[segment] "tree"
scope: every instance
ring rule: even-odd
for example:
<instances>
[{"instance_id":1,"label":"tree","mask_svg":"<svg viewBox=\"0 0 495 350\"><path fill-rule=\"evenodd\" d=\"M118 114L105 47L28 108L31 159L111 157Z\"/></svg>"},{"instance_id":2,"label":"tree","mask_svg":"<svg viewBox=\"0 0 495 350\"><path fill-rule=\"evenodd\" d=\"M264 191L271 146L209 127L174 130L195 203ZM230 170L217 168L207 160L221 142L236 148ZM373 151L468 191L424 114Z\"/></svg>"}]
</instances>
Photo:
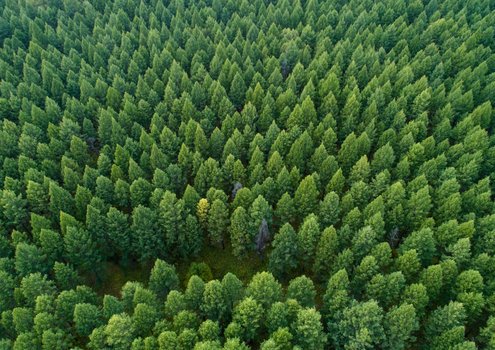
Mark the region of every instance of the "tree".
<instances>
[{"instance_id":1,"label":"tree","mask_svg":"<svg viewBox=\"0 0 495 350\"><path fill-rule=\"evenodd\" d=\"M308 159L310 159L314 151L313 141L311 137L307 131L305 131L296 139L290 148L289 152L287 155L286 160L289 167L297 167L300 171L305 172L307 168L306 163Z\"/></svg>"},{"instance_id":2,"label":"tree","mask_svg":"<svg viewBox=\"0 0 495 350\"><path fill-rule=\"evenodd\" d=\"M181 257L196 256L200 251L203 247L203 236L201 233L201 227L195 215L188 214L185 221L184 230L184 237L181 237L179 244L179 252L181 255Z\"/></svg>"},{"instance_id":3,"label":"tree","mask_svg":"<svg viewBox=\"0 0 495 350\"><path fill-rule=\"evenodd\" d=\"M106 337L106 342L115 349L129 349L131 345L134 338L134 329L131 317L126 314L118 314L111 317L104 329L104 333Z\"/></svg>"},{"instance_id":4,"label":"tree","mask_svg":"<svg viewBox=\"0 0 495 350\"><path fill-rule=\"evenodd\" d=\"M454 328L455 327L461 326L465 323L466 315L465 310L462 304L458 302L452 302L452 301L444 306L436 309L432 312L427 321L425 328L426 333L430 339L440 335L445 332Z\"/></svg>"},{"instance_id":5,"label":"tree","mask_svg":"<svg viewBox=\"0 0 495 350\"><path fill-rule=\"evenodd\" d=\"M315 261L313 267L313 271L315 276L322 280L329 276L332 266L332 262L335 258L338 252L339 244L338 237L336 231L333 226L329 226L322 233L316 249Z\"/></svg>"},{"instance_id":6,"label":"tree","mask_svg":"<svg viewBox=\"0 0 495 350\"><path fill-rule=\"evenodd\" d=\"M134 329L138 335L145 336L149 334L155 324L159 319L159 311L153 306L143 303L138 303L134 309L133 318Z\"/></svg>"},{"instance_id":7,"label":"tree","mask_svg":"<svg viewBox=\"0 0 495 350\"><path fill-rule=\"evenodd\" d=\"M415 340L415 339L412 333L418 330L419 326L414 306L410 304L403 304L398 307L392 308L385 316L384 326L386 337L385 348L392 349L404 349L408 348L408 344Z\"/></svg>"},{"instance_id":8,"label":"tree","mask_svg":"<svg viewBox=\"0 0 495 350\"><path fill-rule=\"evenodd\" d=\"M199 311L202 301L205 285L204 281L199 277L194 275L189 278L186 289L184 295L186 300L188 304L192 310Z\"/></svg>"},{"instance_id":9,"label":"tree","mask_svg":"<svg viewBox=\"0 0 495 350\"><path fill-rule=\"evenodd\" d=\"M228 223L229 218L228 209L224 202L219 199L213 200L213 202L208 212L208 233L210 240L211 244L218 246L224 246L224 239Z\"/></svg>"},{"instance_id":10,"label":"tree","mask_svg":"<svg viewBox=\"0 0 495 350\"><path fill-rule=\"evenodd\" d=\"M339 217L340 209L340 200L338 195L334 192L330 192L325 195L324 199L320 202L319 209L319 214L318 216L321 223L322 227L327 227L336 224Z\"/></svg>"},{"instance_id":11,"label":"tree","mask_svg":"<svg viewBox=\"0 0 495 350\"><path fill-rule=\"evenodd\" d=\"M2 195L0 198L0 207L2 207L2 220L4 224L7 229L12 229L17 227L22 224L27 220L28 214L26 208L26 200L22 198L21 194L17 195L12 191L8 190L4 190Z\"/></svg>"},{"instance_id":12,"label":"tree","mask_svg":"<svg viewBox=\"0 0 495 350\"><path fill-rule=\"evenodd\" d=\"M71 343L71 337L65 332L59 329L48 329L43 332L41 344L42 344L42 350L47 350L51 349L56 350L62 350L70 347Z\"/></svg>"},{"instance_id":13,"label":"tree","mask_svg":"<svg viewBox=\"0 0 495 350\"><path fill-rule=\"evenodd\" d=\"M412 284L406 287L404 291L402 296L402 300L404 304L410 304L414 307L416 314L420 319L423 314L427 305L428 305L429 299L426 287L420 283L415 283L417 284Z\"/></svg>"},{"instance_id":14,"label":"tree","mask_svg":"<svg viewBox=\"0 0 495 350\"><path fill-rule=\"evenodd\" d=\"M411 280L416 276L421 269L421 263L418 256L416 250L407 250L400 255L396 261L396 265L398 269L402 272L406 279Z\"/></svg>"},{"instance_id":15,"label":"tree","mask_svg":"<svg viewBox=\"0 0 495 350\"><path fill-rule=\"evenodd\" d=\"M252 237L250 233L249 221L249 217L247 212L242 206L238 206L234 211L231 216L230 223L230 233L231 241L233 252L236 257L241 258L249 251L251 250L252 242Z\"/></svg>"},{"instance_id":16,"label":"tree","mask_svg":"<svg viewBox=\"0 0 495 350\"><path fill-rule=\"evenodd\" d=\"M223 321L227 316L228 306L225 300L223 286L219 280L213 280L206 283L204 290L202 302L200 308L204 315L209 319L217 321Z\"/></svg>"},{"instance_id":17,"label":"tree","mask_svg":"<svg viewBox=\"0 0 495 350\"><path fill-rule=\"evenodd\" d=\"M26 300L26 304L29 306L34 306L37 297L41 295L53 295L57 292L53 281L49 280L46 275L43 275L39 273L33 273L22 278L19 291Z\"/></svg>"},{"instance_id":18,"label":"tree","mask_svg":"<svg viewBox=\"0 0 495 350\"><path fill-rule=\"evenodd\" d=\"M223 350L249 350L249 347L239 339L238 338L235 338L231 339L227 339L224 345Z\"/></svg>"},{"instance_id":19,"label":"tree","mask_svg":"<svg viewBox=\"0 0 495 350\"><path fill-rule=\"evenodd\" d=\"M400 246L400 251L403 252L414 249L418 254L418 256L424 266L430 265L433 258L436 252L435 242L431 228L424 228L418 231L415 231L408 236Z\"/></svg>"},{"instance_id":20,"label":"tree","mask_svg":"<svg viewBox=\"0 0 495 350\"><path fill-rule=\"evenodd\" d=\"M294 195L294 204L297 213L299 217L304 218L308 215L316 212L316 208L318 204L318 200L319 192L317 188L316 184L312 175L308 175L307 177L302 180L297 189Z\"/></svg>"},{"instance_id":21,"label":"tree","mask_svg":"<svg viewBox=\"0 0 495 350\"><path fill-rule=\"evenodd\" d=\"M291 275L292 272L297 268L300 255L299 239L292 226L288 222L281 227L281 228L274 238L272 245L273 248L269 257L269 269L273 274L279 278L285 278Z\"/></svg>"},{"instance_id":22,"label":"tree","mask_svg":"<svg viewBox=\"0 0 495 350\"><path fill-rule=\"evenodd\" d=\"M207 228L208 217L208 213L210 206L208 200L205 198L201 198L198 202L197 204L196 213L199 222L202 228L205 229Z\"/></svg>"},{"instance_id":23,"label":"tree","mask_svg":"<svg viewBox=\"0 0 495 350\"><path fill-rule=\"evenodd\" d=\"M383 325L383 311L373 299L369 301L360 303L356 302L351 306L347 308L343 311L342 318L338 324L338 332L335 336L335 345L343 347L347 349L361 349L372 348L383 343L385 336Z\"/></svg>"},{"instance_id":24,"label":"tree","mask_svg":"<svg viewBox=\"0 0 495 350\"><path fill-rule=\"evenodd\" d=\"M481 330L480 335L483 344L485 344L490 350L495 344L495 317L491 316L490 316L485 327Z\"/></svg>"},{"instance_id":25,"label":"tree","mask_svg":"<svg viewBox=\"0 0 495 350\"><path fill-rule=\"evenodd\" d=\"M131 233L133 250L134 254L141 260L143 261L160 256L164 250L164 242L159 225L158 213L154 210L140 205L133 209L132 218Z\"/></svg>"},{"instance_id":26,"label":"tree","mask_svg":"<svg viewBox=\"0 0 495 350\"><path fill-rule=\"evenodd\" d=\"M132 207L136 207L140 205L147 205L152 191L152 185L148 181L143 178L138 178L132 182L129 188L130 200Z\"/></svg>"},{"instance_id":27,"label":"tree","mask_svg":"<svg viewBox=\"0 0 495 350\"><path fill-rule=\"evenodd\" d=\"M298 233L299 242L299 246L301 249L302 256L302 260L306 263L310 263L312 261L315 254L317 245L320 239L320 227L318 223L316 215L310 214L305 218L303 223Z\"/></svg>"},{"instance_id":28,"label":"tree","mask_svg":"<svg viewBox=\"0 0 495 350\"><path fill-rule=\"evenodd\" d=\"M92 350L101 349L105 349L109 347L106 341L105 326L101 326L98 328L94 329L89 338L88 347L88 348Z\"/></svg>"},{"instance_id":29,"label":"tree","mask_svg":"<svg viewBox=\"0 0 495 350\"><path fill-rule=\"evenodd\" d=\"M67 290L75 288L79 284L80 280L76 270L75 272L73 267L67 264L61 263L56 261L53 268L54 274L54 278L57 286L59 290Z\"/></svg>"},{"instance_id":30,"label":"tree","mask_svg":"<svg viewBox=\"0 0 495 350\"><path fill-rule=\"evenodd\" d=\"M92 240L96 245L98 253L104 258L108 255L108 248L107 250L108 241L105 216L102 215L100 210L92 205L88 205L86 219L86 228Z\"/></svg>"},{"instance_id":31,"label":"tree","mask_svg":"<svg viewBox=\"0 0 495 350\"><path fill-rule=\"evenodd\" d=\"M181 244L180 240L184 233L184 208L183 201L177 199L175 194L167 190L163 195L160 205L159 211L161 227L165 237L165 243L168 248L171 249Z\"/></svg>"},{"instance_id":32,"label":"tree","mask_svg":"<svg viewBox=\"0 0 495 350\"><path fill-rule=\"evenodd\" d=\"M124 213L113 207L111 207L107 213L106 218L106 224L107 234L109 241L113 247L117 250L119 256L125 261L127 258L131 250L131 237L129 225L129 220L128 215Z\"/></svg>"},{"instance_id":33,"label":"tree","mask_svg":"<svg viewBox=\"0 0 495 350\"><path fill-rule=\"evenodd\" d=\"M219 339L220 335L220 328L219 323L208 319L201 323L199 327L198 331L200 338L204 341L215 341Z\"/></svg>"},{"instance_id":34,"label":"tree","mask_svg":"<svg viewBox=\"0 0 495 350\"><path fill-rule=\"evenodd\" d=\"M250 282L247 287L246 291L246 295L253 298L256 301L265 309L268 309L269 306L275 302L281 300L282 296L282 286L275 279L271 273L267 272L259 272L253 276Z\"/></svg>"},{"instance_id":35,"label":"tree","mask_svg":"<svg viewBox=\"0 0 495 350\"><path fill-rule=\"evenodd\" d=\"M14 288L15 286L13 277L5 271L0 271L0 311L3 312L12 309L14 306Z\"/></svg>"},{"instance_id":36,"label":"tree","mask_svg":"<svg viewBox=\"0 0 495 350\"><path fill-rule=\"evenodd\" d=\"M295 278L291 280L287 289L287 298L293 299L297 300L300 305L306 308L315 307L315 302L316 292L315 287L311 279L303 275Z\"/></svg>"},{"instance_id":37,"label":"tree","mask_svg":"<svg viewBox=\"0 0 495 350\"><path fill-rule=\"evenodd\" d=\"M270 205L262 195L259 195L253 202L249 210L250 222L250 234L252 238L256 237L257 243L257 248L259 255L263 251L267 242L270 238L269 228L272 222L272 209Z\"/></svg>"},{"instance_id":38,"label":"tree","mask_svg":"<svg viewBox=\"0 0 495 350\"><path fill-rule=\"evenodd\" d=\"M275 211L275 216L280 226L293 220L294 214L293 216L294 208L293 201L290 195L286 191L281 197L277 203Z\"/></svg>"},{"instance_id":39,"label":"tree","mask_svg":"<svg viewBox=\"0 0 495 350\"><path fill-rule=\"evenodd\" d=\"M371 250L377 243L377 235L375 230L370 226L365 226L359 230L352 240L352 250L354 254L358 257L363 257L368 254Z\"/></svg>"},{"instance_id":40,"label":"tree","mask_svg":"<svg viewBox=\"0 0 495 350\"><path fill-rule=\"evenodd\" d=\"M425 186L412 194L408 201L406 206L407 210L408 216L407 218L411 229L416 229L421 227L423 223L430 211L432 204L428 186Z\"/></svg>"},{"instance_id":41,"label":"tree","mask_svg":"<svg viewBox=\"0 0 495 350\"><path fill-rule=\"evenodd\" d=\"M444 281L443 273L441 265L437 264L435 265L431 265L422 271L420 277L420 282L427 288L429 297L432 301L436 299L439 295L443 286L443 279Z\"/></svg>"},{"instance_id":42,"label":"tree","mask_svg":"<svg viewBox=\"0 0 495 350\"><path fill-rule=\"evenodd\" d=\"M49 199L45 189L42 185L34 181L28 180L26 190L26 196L27 202L31 208L31 210L35 212L40 213L46 212L47 207Z\"/></svg>"},{"instance_id":43,"label":"tree","mask_svg":"<svg viewBox=\"0 0 495 350\"><path fill-rule=\"evenodd\" d=\"M20 334L19 335L16 339L13 345L13 349L18 350L31 348L35 348L39 345L38 342L37 338L35 337L34 333L26 331Z\"/></svg>"},{"instance_id":44,"label":"tree","mask_svg":"<svg viewBox=\"0 0 495 350\"><path fill-rule=\"evenodd\" d=\"M386 169L390 169L393 165L395 161L394 151L390 143L388 143L378 149L374 154L373 159L371 163L371 167L374 173L377 174Z\"/></svg>"},{"instance_id":45,"label":"tree","mask_svg":"<svg viewBox=\"0 0 495 350\"><path fill-rule=\"evenodd\" d=\"M127 208L130 204L130 185L125 181L121 179L118 179L115 184L114 189L114 198L115 202L119 207L123 208Z\"/></svg>"},{"instance_id":46,"label":"tree","mask_svg":"<svg viewBox=\"0 0 495 350\"><path fill-rule=\"evenodd\" d=\"M151 271L149 281L149 287L158 297L163 298L172 290L178 289L179 283L179 279L176 272L175 267L169 264L162 260L157 259Z\"/></svg>"},{"instance_id":47,"label":"tree","mask_svg":"<svg viewBox=\"0 0 495 350\"><path fill-rule=\"evenodd\" d=\"M253 298L247 297L240 302L235 308L233 314L233 322L235 322L240 326L242 334L242 338L247 341L250 341L256 339L257 333L259 328L260 328L263 315L263 310L262 306L257 303Z\"/></svg>"},{"instance_id":48,"label":"tree","mask_svg":"<svg viewBox=\"0 0 495 350\"><path fill-rule=\"evenodd\" d=\"M279 328L271 334L269 339L262 343L261 348L263 350L273 350L277 349L284 350L288 350L293 348L292 341L293 337L288 328L284 327L285 328Z\"/></svg>"},{"instance_id":49,"label":"tree","mask_svg":"<svg viewBox=\"0 0 495 350\"><path fill-rule=\"evenodd\" d=\"M327 320L329 328L336 331L337 326L336 322L341 318L343 310L350 304L349 287L349 279L347 273L343 268L331 276L328 282L326 291L324 295L324 308L323 306L324 315Z\"/></svg>"},{"instance_id":50,"label":"tree","mask_svg":"<svg viewBox=\"0 0 495 350\"><path fill-rule=\"evenodd\" d=\"M63 256L63 242L62 238L59 233L51 230L45 229L41 229L39 241L40 241L41 251L46 258L47 265L53 266L55 261Z\"/></svg>"},{"instance_id":51,"label":"tree","mask_svg":"<svg viewBox=\"0 0 495 350\"><path fill-rule=\"evenodd\" d=\"M94 329L102 325L102 318L101 311L94 305L86 303L76 304L74 311L74 322L76 331L80 336L85 337L89 336Z\"/></svg>"},{"instance_id":52,"label":"tree","mask_svg":"<svg viewBox=\"0 0 495 350\"><path fill-rule=\"evenodd\" d=\"M68 213L73 214L75 210L75 205L74 200L70 193L64 189L53 182L51 182L49 188L50 205L50 209L54 217L58 217L61 210Z\"/></svg>"},{"instance_id":53,"label":"tree","mask_svg":"<svg viewBox=\"0 0 495 350\"><path fill-rule=\"evenodd\" d=\"M95 242L90 235L87 230L70 226L67 229L67 233L64 238L64 245L67 259L70 263L84 271L89 271L97 267L101 259L101 257L99 253Z\"/></svg>"},{"instance_id":54,"label":"tree","mask_svg":"<svg viewBox=\"0 0 495 350\"><path fill-rule=\"evenodd\" d=\"M294 327L294 342L304 349L324 349L326 342L326 336L323 331L323 326L321 323L321 314L313 308L308 309L302 309L298 312Z\"/></svg>"},{"instance_id":55,"label":"tree","mask_svg":"<svg viewBox=\"0 0 495 350\"><path fill-rule=\"evenodd\" d=\"M244 101L246 93L246 86L244 81L242 77L239 73L236 73L232 80L229 91L229 97L233 104L236 109L240 110L244 103Z\"/></svg>"},{"instance_id":56,"label":"tree","mask_svg":"<svg viewBox=\"0 0 495 350\"><path fill-rule=\"evenodd\" d=\"M38 247L34 245L21 242L17 244L15 252L15 269L20 276L25 276L31 273L38 272L45 272L46 268L44 256Z\"/></svg>"},{"instance_id":57,"label":"tree","mask_svg":"<svg viewBox=\"0 0 495 350\"><path fill-rule=\"evenodd\" d=\"M222 280L222 284L224 292L225 301L230 309L231 311L240 299L241 300L244 294L244 287L242 282L232 273L228 272L229 273L225 274Z\"/></svg>"}]
</instances>

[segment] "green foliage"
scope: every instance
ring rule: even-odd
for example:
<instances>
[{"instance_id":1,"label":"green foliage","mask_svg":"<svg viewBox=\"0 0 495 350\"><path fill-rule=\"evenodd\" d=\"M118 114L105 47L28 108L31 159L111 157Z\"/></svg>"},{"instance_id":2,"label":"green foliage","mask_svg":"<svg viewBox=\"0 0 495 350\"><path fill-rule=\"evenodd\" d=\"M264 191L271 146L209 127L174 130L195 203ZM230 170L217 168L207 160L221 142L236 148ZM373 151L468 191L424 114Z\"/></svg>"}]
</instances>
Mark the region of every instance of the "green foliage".
<instances>
[{"instance_id":1,"label":"green foliage","mask_svg":"<svg viewBox=\"0 0 495 350\"><path fill-rule=\"evenodd\" d=\"M309 309L302 309L297 313L297 317L294 325L295 341L301 348L324 349L326 339L321 322L320 323L321 315L313 308Z\"/></svg>"},{"instance_id":2,"label":"green foliage","mask_svg":"<svg viewBox=\"0 0 495 350\"><path fill-rule=\"evenodd\" d=\"M276 281L272 274L265 272L261 272L252 277L251 281L248 285L246 291L247 296L251 297L266 309L272 304L282 298L282 288L280 284Z\"/></svg>"},{"instance_id":3,"label":"green foliage","mask_svg":"<svg viewBox=\"0 0 495 350\"><path fill-rule=\"evenodd\" d=\"M103 324L102 319L101 311L95 305L84 303L75 305L74 314L74 320L75 328L78 334L83 337L89 336L93 330Z\"/></svg>"},{"instance_id":4,"label":"green foliage","mask_svg":"<svg viewBox=\"0 0 495 350\"><path fill-rule=\"evenodd\" d=\"M220 245L223 246L225 237L226 229L228 225L228 210L226 206L221 199L216 199L212 204L209 210L208 215L208 231L209 237L211 244L218 246Z\"/></svg>"},{"instance_id":5,"label":"green foliage","mask_svg":"<svg viewBox=\"0 0 495 350\"><path fill-rule=\"evenodd\" d=\"M318 200L319 192L316 186L313 176L309 175L309 176L303 179L297 188L294 195L294 204L299 218L304 218L308 215L315 212L318 204Z\"/></svg>"},{"instance_id":6,"label":"green foliage","mask_svg":"<svg viewBox=\"0 0 495 350\"><path fill-rule=\"evenodd\" d=\"M0 25L0 349L14 349L282 349L456 349L493 348L495 217L492 197L495 168L493 108L495 104L493 3L485 0L466 2L425 0L357 2L327 1L100 1L35 1L2 3ZM262 223L267 224L265 242L256 242Z\"/></svg>"},{"instance_id":7,"label":"green foliage","mask_svg":"<svg viewBox=\"0 0 495 350\"><path fill-rule=\"evenodd\" d=\"M247 341L251 341L256 339L257 334L258 330L261 326L263 314L263 308L255 300L250 297L247 297L238 304L235 308L233 314L233 322L236 322L239 326L241 330L241 334L243 339Z\"/></svg>"},{"instance_id":8,"label":"green foliage","mask_svg":"<svg viewBox=\"0 0 495 350\"><path fill-rule=\"evenodd\" d=\"M231 242L234 254L238 257L243 257L248 250L253 246L252 241L252 237L250 233L249 222L249 217L247 211L241 206L234 210L230 219L230 230Z\"/></svg>"},{"instance_id":9,"label":"green foliage","mask_svg":"<svg viewBox=\"0 0 495 350\"><path fill-rule=\"evenodd\" d=\"M162 298L166 296L170 291L178 288L179 284L179 279L175 271L175 267L159 259L157 259L151 271L149 281L149 287L157 296Z\"/></svg>"},{"instance_id":10,"label":"green foliage","mask_svg":"<svg viewBox=\"0 0 495 350\"><path fill-rule=\"evenodd\" d=\"M315 287L311 279L303 275L291 280L287 289L287 298L296 300L301 306L309 308L315 306L315 302L316 292Z\"/></svg>"},{"instance_id":11,"label":"green foliage","mask_svg":"<svg viewBox=\"0 0 495 350\"><path fill-rule=\"evenodd\" d=\"M133 326L131 317L125 314L118 314L111 317L108 322L104 329L104 334L106 338L106 343L111 346L115 349L129 349L134 338L134 333L135 331Z\"/></svg>"}]
</instances>

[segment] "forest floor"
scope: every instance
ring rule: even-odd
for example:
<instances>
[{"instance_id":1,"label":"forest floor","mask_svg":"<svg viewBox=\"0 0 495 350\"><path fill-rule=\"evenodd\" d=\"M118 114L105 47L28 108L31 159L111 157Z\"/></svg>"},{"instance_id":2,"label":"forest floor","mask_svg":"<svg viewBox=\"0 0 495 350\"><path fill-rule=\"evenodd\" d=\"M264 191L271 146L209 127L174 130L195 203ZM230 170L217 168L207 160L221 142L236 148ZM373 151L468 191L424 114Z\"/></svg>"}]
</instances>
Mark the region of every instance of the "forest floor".
<instances>
[{"instance_id":1,"label":"forest floor","mask_svg":"<svg viewBox=\"0 0 495 350\"><path fill-rule=\"evenodd\" d=\"M226 273L230 272L234 274L246 284L256 272L267 269L267 257L261 260L257 254L253 252L249 254L244 258L240 260L233 255L230 244L226 244L225 249L219 248L209 247L201 252L199 256L191 260L185 260L175 265L181 281L183 289L187 284L188 271L191 263L205 263L210 267L213 278L221 280ZM87 278L87 282L101 295L110 294L108 295L120 296L120 291L123 285L129 281L136 281L146 284L148 280L152 264L141 264L137 263L121 264L109 261L103 264L103 269L98 280L95 278Z\"/></svg>"}]
</instances>

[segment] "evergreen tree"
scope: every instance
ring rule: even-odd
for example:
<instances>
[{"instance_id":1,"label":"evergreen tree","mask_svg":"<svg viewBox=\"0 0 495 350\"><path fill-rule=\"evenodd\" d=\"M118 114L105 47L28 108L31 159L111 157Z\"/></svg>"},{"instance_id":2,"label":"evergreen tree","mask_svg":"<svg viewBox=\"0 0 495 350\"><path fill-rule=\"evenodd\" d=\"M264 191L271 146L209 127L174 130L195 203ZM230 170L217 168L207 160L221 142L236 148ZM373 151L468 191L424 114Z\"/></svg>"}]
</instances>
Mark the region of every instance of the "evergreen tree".
<instances>
[{"instance_id":1,"label":"evergreen tree","mask_svg":"<svg viewBox=\"0 0 495 350\"><path fill-rule=\"evenodd\" d=\"M251 250L252 242L252 237L250 233L249 224L249 217L245 209L241 206L236 208L232 214L230 221L230 233L231 241L233 252L238 258L242 258L246 253Z\"/></svg>"},{"instance_id":2,"label":"evergreen tree","mask_svg":"<svg viewBox=\"0 0 495 350\"><path fill-rule=\"evenodd\" d=\"M228 223L228 219L229 215L227 206L219 199L215 199L212 204L208 212L208 233L211 244L218 246L224 246L224 242L226 230Z\"/></svg>"},{"instance_id":3,"label":"evergreen tree","mask_svg":"<svg viewBox=\"0 0 495 350\"><path fill-rule=\"evenodd\" d=\"M281 279L286 278L292 274L299 264L300 253L301 249L299 246L299 239L293 227L289 223L285 223L280 229L278 233L276 233L272 244L273 248L269 257L269 270L276 276Z\"/></svg>"},{"instance_id":4,"label":"evergreen tree","mask_svg":"<svg viewBox=\"0 0 495 350\"><path fill-rule=\"evenodd\" d=\"M151 270L149 282L149 287L157 296L162 298L166 296L171 290L177 289L179 284L179 280L174 267L159 259L157 259L152 270Z\"/></svg>"},{"instance_id":5,"label":"evergreen tree","mask_svg":"<svg viewBox=\"0 0 495 350\"><path fill-rule=\"evenodd\" d=\"M158 214L152 209L142 206L137 206L132 213L131 238L131 242L135 256L139 257L140 260L144 261L161 255L164 250L164 243L158 222Z\"/></svg>"},{"instance_id":6,"label":"evergreen tree","mask_svg":"<svg viewBox=\"0 0 495 350\"><path fill-rule=\"evenodd\" d=\"M317 207L318 203L319 192L314 179L312 175L309 175L301 181L294 195L294 203L298 216L304 218L308 215L315 212Z\"/></svg>"},{"instance_id":7,"label":"evergreen tree","mask_svg":"<svg viewBox=\"0 0 495 350\"><path fill-rule=\"evenodd\" d=\"M313 308L311 309L301 309L298 313L294 326L295 330L295 341L301 348L324 349L326 341L326 337L323 332L323 327L320 321L321 315Z\"/></svg>"},{"instance_id":8,"label":"evergreen tree","mask_svg":"<svg viewBox=\"0 0 495 350\"><path fill-rule=\"evenodd\" d=\"M298 232L299 243L300 249L301 247L302 259L304 262L309 263L312 261L315 254L317 245L320 239L320 227L316 215L310 213L305 219Z\"/></svg>"},{"instance_id":9,"label":"evergreen tree","mask_svg":"<svg viewBox=\"0 0 495 350\"><path fill-rule=\"evenodd\" d=\"M66 256L69 262L81 270L88 271L94 270L100 261L101 257L98 250L95 242L87 230L80 228L69 226L66 234L64 237L64 245Z\"/></svg>"}]
</instances>

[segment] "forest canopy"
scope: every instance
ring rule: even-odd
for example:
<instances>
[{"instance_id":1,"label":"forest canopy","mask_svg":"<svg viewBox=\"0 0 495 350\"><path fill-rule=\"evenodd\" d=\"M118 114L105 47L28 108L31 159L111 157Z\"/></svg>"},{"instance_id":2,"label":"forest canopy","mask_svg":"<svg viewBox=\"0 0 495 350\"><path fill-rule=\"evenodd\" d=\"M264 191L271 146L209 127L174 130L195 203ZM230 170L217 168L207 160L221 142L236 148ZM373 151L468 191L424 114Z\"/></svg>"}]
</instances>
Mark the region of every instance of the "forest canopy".
<instances>
[{"instance_id":1,"label":"forest canopy","mask_svg":"<svg viewBox=\"0 0 495 350\"><path fill-rule=\"evenodd\" d=\"M4 0L0 6L0 350L174 350L405 349L454 350L495 349L495 209L492 192L495 188L495 2L487 0L238 0ZM123 281L116 293L100 292L108 282L108 266L149 269L137 278Z\"/></svg>"}]
</instances>

